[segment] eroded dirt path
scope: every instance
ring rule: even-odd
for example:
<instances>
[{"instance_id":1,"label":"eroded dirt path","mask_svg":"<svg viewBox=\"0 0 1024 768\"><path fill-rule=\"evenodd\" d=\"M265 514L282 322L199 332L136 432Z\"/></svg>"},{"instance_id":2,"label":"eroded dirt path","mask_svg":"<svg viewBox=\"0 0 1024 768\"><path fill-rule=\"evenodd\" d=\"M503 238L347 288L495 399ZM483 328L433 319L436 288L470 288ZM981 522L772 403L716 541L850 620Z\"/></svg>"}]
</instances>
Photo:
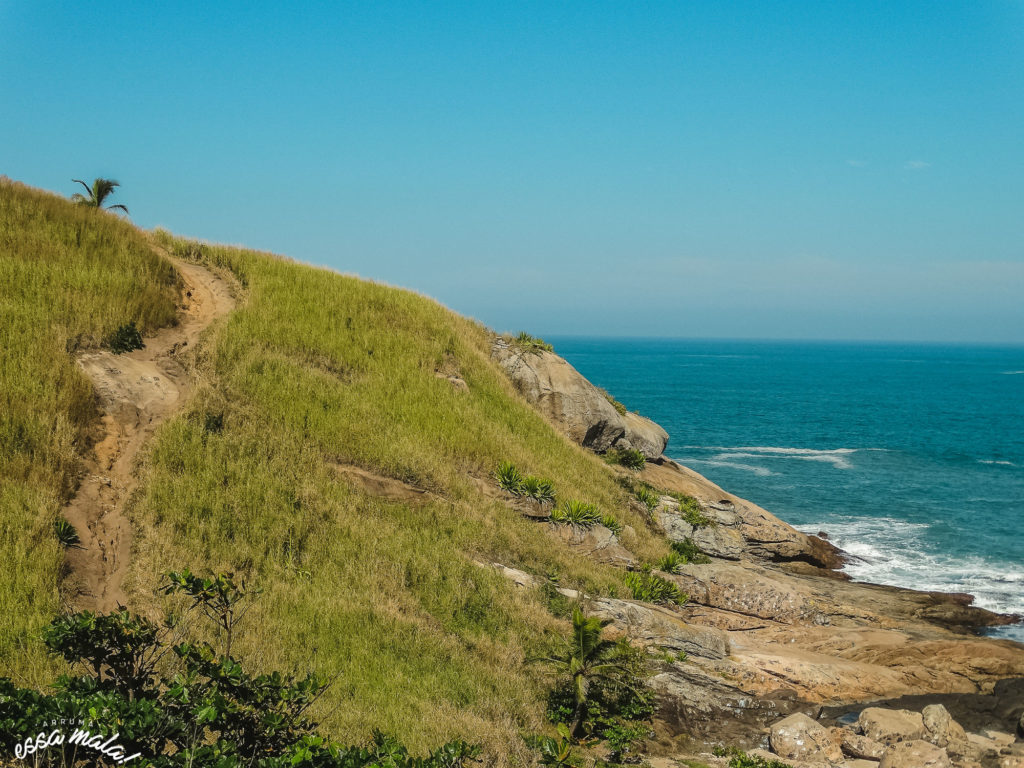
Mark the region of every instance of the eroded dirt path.
<instances>
[{"instance_id":1,"label":"eroded dirt path","mask_svg":"<svg viewBox=\"0 0 1024 768\"><path fill-rule=\"evenodd\" d=\"M184 282L177 326L161 329L155 336L145 339L145 349L118 355L105 350L91 350L77 360L94 384L103 414L101 434L86 462L85 475L75 496L64 509L64 516L76 528L81 539L80 546L67 549L68 572L64 583L76 608L107 612L124 603L123 581L128 569L132 538L131 525L125 513L125 503L138 483L133 470L137 454L156 428L179 408L189 390L189 375L181 359L211 322L229 312L235 304L229 285L206 268L170 258Z\"/></svg>"}]
</instances>

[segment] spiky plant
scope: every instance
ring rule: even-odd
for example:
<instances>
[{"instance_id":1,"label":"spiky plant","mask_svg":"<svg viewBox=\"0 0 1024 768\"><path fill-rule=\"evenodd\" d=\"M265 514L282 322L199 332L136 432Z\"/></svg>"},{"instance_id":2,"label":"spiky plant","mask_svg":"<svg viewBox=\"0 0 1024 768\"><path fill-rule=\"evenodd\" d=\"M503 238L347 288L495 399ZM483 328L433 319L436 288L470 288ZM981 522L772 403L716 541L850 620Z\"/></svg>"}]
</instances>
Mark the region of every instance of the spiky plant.
<instances>
[{"instance_id":1,"label":"spiky plant","mask_svg":"<svg viewBox=\"0 0 1024 768\"><path fill-rule=\"evenodd\" d=\"M584 527L591 527L601 522L601 514L595 505L573 499L569 499L561 502L552 512L551 517L552 521Z\"/></svg>"},{"instance_id":2,"label":"spiky plant","mask_svg":"<svg viewBox=\"0 0 1024 768\"><path fill-rule=\"evenodd\" d=\"M617 536L619 536L623 530L623 526L613 515L602 515L601 524L610 530Z\"/></svg>"},{"instance_id":3,"label":"spiky plant","mask_svg":"<svg viewBox=\"0 0 1024 768\"><path fill-rule=\"evenodd\" d=\"M553 485L550 480L545 480L531 475L524 478L521 483L521 491L523 495L536 501L543 504L553 502L555 497Z\"/></svg>"},{"instance_id":4,"label":"spiky plant","mask_svg":"<svg viewBox=\"0 0 1024 768\"><path fill-rule=\"evenodd\" d=\"M660 504L660 497L649 485L641 484L636 489L634 493L635 497L645 506L650 513L654 512Z\"/></svg>"},{"instance_id":5,"label":"spiky plant","mask_svg":"<svg viewBox=\"0 0 1024 768\"><path fill-rule=\"evenodd\" d=\"M682 541L673 541L670 546L673 552L679 556L682 560L681 564L706 564L711 562L710 558L705 554L691 538L686 538ZM668 570L663 567L662 570Z\"/></svg>"},{"instance_id":6,"label":"spiky plant","mask_svg":"<svg viewBox=\"0 0 1024 768\"><path fill-rule=\"evenodd\" d=\"M517 468L511 462L505 461L500 464L495 473L495 478L499 487L506 491L515 495L521 495L522 489L523 477Z\"/></svg>"},{"instance_id":7,"label":"spiky plant","mask_svg":"<svg viewBox=\"0 0 1024 768\"><path fill-rule=\"evenodd\" d=\"M78 204L99 209L104 208L121 210L126 214L130 213L123 204L115 204L103 206L107 199L114 194L116 188L120 186L119 182L111 179L96 178L91 187L82 180L72 179L72 181L78 183L84 187L87 194L76 193L71 196L71 200Z\"/></svg>"},{"instance_id":8,"label":"spiky plant","mask_svg":"<svg viewBox=\"0 0 1024 768\"><path fill-rule=\"evenodd\" d=\"M701 504L697 499L689 495L681 493L673 493L672 496L679 504L679 512L686 522L695 528L714 525L714 521L705 515Z\"/></svg>"},{"instance_id":9,"label":"spiky plant","mask_svg":"<svg viewBox=\"0 0 1024 768\"><path fill-rule=\"evenodd\" d=\"M630 590L634 600L659 604L675 604L682 605L689 600L689 596L681 592L677 586L660 576L651 572L648 566L641 571L627 573L625 577L625 584Z\"/></svg>"},{"instance_id":10,"label":"spiky plant","mask_svg":"<svg viewBox=\"0 0 1024 768\"><path fill-rule=\"evenodd\" d=\"M553 346L540 338L523 331L518 334L513 340L516 345L526 352L537 354L543 351L549 352L553 352Z\"/></svg>"},{"instance_id":11,"label":"spiky plant","mask_svg":"<svg viewBox=\"0 0 1024 768\"><path fill-rule=\"evenodd\" d=\"M628 469L635 471L639 471L643 469L646 463L646 458L641 451L633 449L621 448L608 451L605 455L605 459L610 463L620 465Z\"/></svg>"},{"instance_id":12,"label":"spiky plant","mask_svg":"<svg viewBox=\"0 0 1024 768\"><path fill-rule=\"evenodd\" d=\"M67 548L78 546L80 543L80 537L76 529L72 524L62 517L55 520L54 527L55 535L60 543Z\"/></svg>"}]
</instances>

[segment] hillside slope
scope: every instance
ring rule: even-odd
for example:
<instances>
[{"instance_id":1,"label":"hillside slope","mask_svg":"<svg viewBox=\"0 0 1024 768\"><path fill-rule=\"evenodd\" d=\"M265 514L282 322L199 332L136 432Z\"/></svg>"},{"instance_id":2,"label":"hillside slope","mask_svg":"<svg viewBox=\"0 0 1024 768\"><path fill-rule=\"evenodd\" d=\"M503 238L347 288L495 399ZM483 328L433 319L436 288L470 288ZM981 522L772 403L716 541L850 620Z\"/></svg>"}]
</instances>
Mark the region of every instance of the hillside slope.
<instances>
[{"instance_id":1,"label":"hillside slope","mask_svg":"<svg viewBox=\"0 0 1024 768\"><path fill-rule=\"evenodd\" d=\"M560 435L521 399L489 356L490 332L422 296L258 253L186 242L158 232L159 244L178 257L222 272L241 286L237 309L211 329L193 355L194 392L181 412L162 425L141 457L137 491L127 507L136 535L125 588L130 608L154 615L160 608L154 589L161 573L172 568L236 571L265 589L238 640L238 652L264 669L314 667L337 678L319 711L328 730L358 742L377 728L400 733L411 748L425 750L453 735L470 738L498 753L541 724L545 686L526 658L544 650L564 631L536 591L524 593L476 562L500 561L596 594L622 589L621 571L574 553L495 494L491 474L502 460L551 479L560 495L593 502L627 526L621 541L640 557L652 560L668 551L664 539L650 531L605 463ZM73 491L98 418L95 398L74 359L131 319L147 334L174 321L180 281L148 237L113 215L84 210L51 195L3 183L3 309L15 322L4 324L3 553L10 572L1 607L12 618L0 636L0 673L40 685L59 668L40 649L37 630L58 611L61 557L51 526ZM398 484L398 494L375 494L365 478Z\"/></svg>"},{"instance_id":2,"label":"hillside slope","mask_svg":"<svg viewBox=\"0 0 1024 768\"><path fill-rule=\"evenodd\" d=\"M155 354L184 332L185 348L171 344L182 392L137 430L142 449L124 454L131 480L117 510L130 519L133 541L123 581L106 595L155 620L174 608L157 588L168 570L231 571L262 590L231 648L253 670L317 670L333 682L312 713L327 733L348 743L366 742L377 729L396 734L417 754L455 737L483 745L489 762L501 765L532 762L522 735L551 730L544 711L552 680L532 658L548 655L567 634L566 604L576 600L652 653L646 658L660 708L650 749L673 755L693 738L753 744L780 715L913 694L960 695L961 713L984 713L976 728L1003 728L1024 709L1024 693L1002 683L1024 676L1024 646L966 635L980 626L1013 621L970 606L970 598L842 582L834 571L844 554L663 457L661 437L636 443L652 449L636 473L612 466L574 442L594 433L563 423L567 412L587 420L608 404L604 396L557 355L514 345L421 295L260 253L142 232L112 214L80 209L59 198L4 181L0 183L0 302L4 351L0 372L0 543L5 588L0 591L0 675L39 688L62 670L40 643L40 630L61 608L86 607L75 592L76 552L62 552L52 527L76 491L88 490L95 476L82 477L119 425L109 396L91 389L104 373L131 368L147 355L119 358L98 350L113 331L132 320L146 333ZM551 522L541 510L498 490L493 472L504 461L552 481L559 498L590 502L619 522L590 530ZM657 563L671 542L712 555L666 565L662 576L690 596L684 607L633 600L624 583L625 568ZM197 322L187 290L198 274L233 289L234 299ZM601 407L562 408L574 396ZM545 393L562 406L544 410Z\"/></svg>"}]
</instances>

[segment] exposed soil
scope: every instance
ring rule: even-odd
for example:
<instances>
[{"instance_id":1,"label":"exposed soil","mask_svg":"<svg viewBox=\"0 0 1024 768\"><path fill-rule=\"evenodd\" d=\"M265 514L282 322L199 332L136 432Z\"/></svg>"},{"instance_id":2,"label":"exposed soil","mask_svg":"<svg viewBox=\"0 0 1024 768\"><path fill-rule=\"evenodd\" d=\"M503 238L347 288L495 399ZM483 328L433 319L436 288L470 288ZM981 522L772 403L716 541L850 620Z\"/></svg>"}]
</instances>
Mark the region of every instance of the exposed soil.
<instances>
[{"instance_id":1,"label":"exposed soil","mask_svg":"<svg viewBox=\"0 0 1024 768\"><path fill-rule=\"evenodd\" d=\"M103 416L92 454L85 460L84 475L76 494L64 509L64 516L77 529L82 543L67 550L64 586L74 607L85 610L109 611L124 603L123 581L128 568L132 539L131 525L125 513L125 503L138 483L133 468L139 451L158 426L179 408L190 388L189 375L182 358L209 324L235 307L229 284L203 267L174 259L165 255L178 269L184 283L177 325L162 329L146 340L144 349L118 355L106 350L90 350L79 357L78 362L93 383Z\"/></svg>"}]
</instances>

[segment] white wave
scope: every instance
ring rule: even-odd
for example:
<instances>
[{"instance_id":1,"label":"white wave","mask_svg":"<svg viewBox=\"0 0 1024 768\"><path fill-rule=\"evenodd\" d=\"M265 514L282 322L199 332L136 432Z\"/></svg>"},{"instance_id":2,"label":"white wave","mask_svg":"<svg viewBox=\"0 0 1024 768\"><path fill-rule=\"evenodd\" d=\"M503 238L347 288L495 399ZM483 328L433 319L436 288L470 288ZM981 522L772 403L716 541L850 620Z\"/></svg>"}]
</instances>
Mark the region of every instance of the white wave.
<instances>
[{"instance_id":1,"label":"white wave","mask_svg":"<svg viewBox=\"0 0 1024 768\"><path fill-rule=\"evenodd\" d=\"M771 459L794 459L819 462L831 464L834 468L846 470L854 467L849 457L860 451L883 451L888 450L883 448L846 448L824 449L767 446L683 446L687 448L720 452L712 459L722 461L729 461L736 458Z\"/></svg>"},{"instance_id":2,"label":"white wave","mask_svg":"<svg viewBox=\"0 0 1024 768\"><path fill-rule=\"evenodd\" d=\"M816 526L800 526L803 531L810 534L825 530L830 541L851 555L854 559L842 569L858 581L887 584L926 591L957 592L974 595L976 606L999 612L1024 614L1024 567L1020 563L988 561L980 557L938 553L930 549L923 536L929 525L888 518L841 518Z\"/></svg>"},{"instance_id":3,"label":"white wave","mask_svg":"<svg viewBox=\"0 0 1024 768\"><path fill-rule=\"evenodd\" d=\"M795 454L780 454L776 456L773 452L758 453L741 451L739 452L724 452L716 455L713 459L726 461L736 458L751 458L760 459L777 457L831 463L835 469L851 469L853 465L846 457L847 454L843 454L836 451L811 452Z\"/></svg>"},{"instance_id":4,"label":"white wave","mask_svg":"<svg viewBox=\"0 0 1024 768\"><path fill-rule=\"evenodd\" d=\"M727 467L751 472L761 477L773 476L779 474L766 467L754 465L711 459L684 458L679 460L683 465L698 464L702 464L710 466L723 467Z\"/></svg>"},{"instance_id":5,"label":"white wave","mask_svg":"<svg viewBox=\"0 0 1024 768\"><path fill-rule=\"evenodd\" d=\"M1011 461L1001 460L987 460L979 459L978 463L989 465L1008 466L1012 467L1016 467L1017 465Z\"/></svg>"},{"instance_id":6,"label":"white wave","mask_svg":"<svg viewBox=\"0 0 1024 768\"><path fill-rule=\"evenodd\" d=\"M1017 370L1013 371L1005 371L1001 373L1004 375L1024 375L1024 370Z\"/></svg>"}]
</instances>

